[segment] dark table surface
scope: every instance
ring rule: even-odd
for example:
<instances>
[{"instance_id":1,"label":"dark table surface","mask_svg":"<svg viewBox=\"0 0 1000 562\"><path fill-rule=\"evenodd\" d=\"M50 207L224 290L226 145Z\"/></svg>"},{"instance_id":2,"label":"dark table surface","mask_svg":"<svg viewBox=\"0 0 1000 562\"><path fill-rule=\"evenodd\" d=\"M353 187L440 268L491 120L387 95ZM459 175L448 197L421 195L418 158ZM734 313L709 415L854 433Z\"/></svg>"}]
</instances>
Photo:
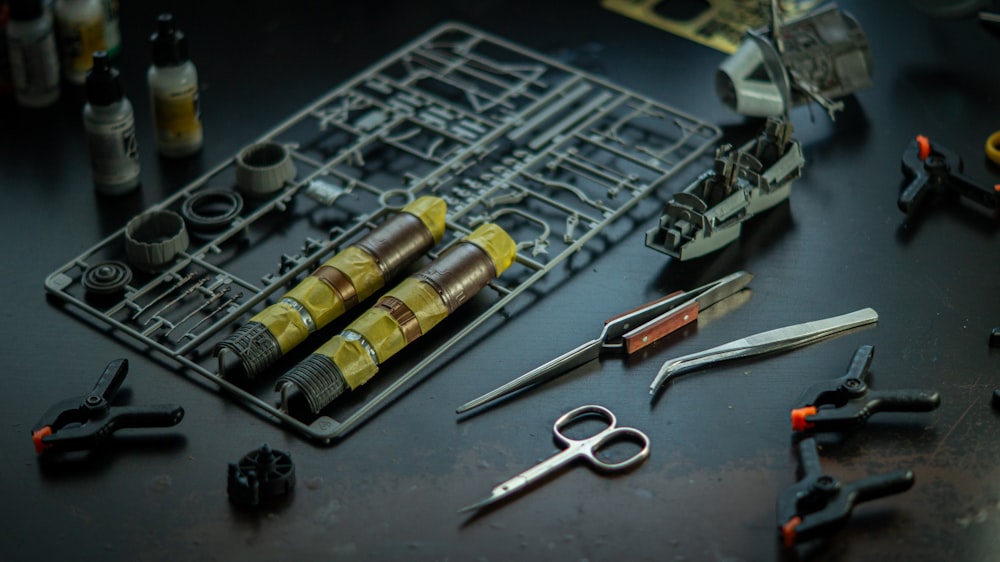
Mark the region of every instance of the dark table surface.
<instances>
[{"instance_id":1,"label":"dark table surface","mask_svg":"<svg viewBox=\"0 0 1000 562\"><path fill-rule=\"evenodd\" d=\"M550 2L488 0L484 2L268 3L125 2L121 68L137 117L144 183L139 195L121 199L99 197L91 187L77 93L68 92L54 108L26 111L3 99L0 125L4 298L0 346L5 364L0 429L10 461L0 482L5 513L0 530L0 560L109 559L138 560L259 558L471 560L767 560L783 558L774 523L776 495L797 478L787 410L810 383L840 376L858 345L874 344L873 383L877 388L923 388L941 392L942 406L932 413L885 414L823 450L823 469L846 481L901 468L913 469L917 482L909 492L859 506L846 529L803 553L818 560L996 560L1000 554L1000 418L989 402L1000 368L1000 352L986 345L991 327L1000 325L1000 272L996 218L965 203L940 204L909 224L897 207L901 150L919 132L965 156L967 174L993 184L1000 172L983 156L983 140L1000 125L1000 38L974 19L934 20L903 2L844 2L868 33L875 64L875 87L857 94L834 125L815 107L791 115L808 164L789 201L748 223L740 240L708 258L680 263L645 248L642 239L667 197L684 186L673 180L653 196L615 243L585 257L584 267L508 320L473 335L473 344L332 448L315 445L176 373L168 366L73 316L45 296L42 280L52 271L302 107L443 20L466 22L715 123L728 133L746 130L745 120L722 107L713 92L713 74L724 55L605 10L594 0ZM454 407L597 334L603 319L671 290L686 289L741 268L754 273L751 297L628 359L596 362L477 416L459 420ZM52 402L85 391L106 363L127 356L132 366L126 383L132 403L177 402L187 410L183 422L151 441L127 437L87 457L42 463L30 446L29 429ZM629 474L608 477L578 465L487 514L472 518L455 511L554 451L550 425L563 412L586 403L602 403L653 440L650 460ZM144 79L149 54L145 42L158 10L171 9L187 34L200 77L206 144L200 156L181 162L159 159L154 151ZM664 360L768 329L865 308L879 311L878 326L781 355L727 364L678 381L651 407L646 386ZM236 510L226 500L226 465L264 442L292 453L300 479L291 501L261 513Z\"/></svg>"}]
</instances>

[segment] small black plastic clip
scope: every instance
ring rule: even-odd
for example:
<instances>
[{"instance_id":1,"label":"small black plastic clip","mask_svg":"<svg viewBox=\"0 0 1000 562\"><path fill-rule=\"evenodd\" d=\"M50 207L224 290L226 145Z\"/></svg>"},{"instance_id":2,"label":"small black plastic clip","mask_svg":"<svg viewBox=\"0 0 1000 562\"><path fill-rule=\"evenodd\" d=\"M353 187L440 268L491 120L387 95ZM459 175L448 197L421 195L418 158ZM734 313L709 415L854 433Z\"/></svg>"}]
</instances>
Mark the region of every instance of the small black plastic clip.
<instances>
[{"instance_id":1,"label":"small black plastic clip","mask_svg":"<svg viewBox=\"0 0 1000 562\"><path fill-rule=\"evenodd\" d=\"M127 376L128 364L127 359L116 359L108 364L89 394L60 401L49 408L32 430L32 436L37 453L72 451L92 449L118 429L127 428L168 427L180 422L184 414L183 407L174 404L145 406L129 406L113 407L109 404Z\"/></svg>"},{"instance_id":2,"label":"small black plastic clip","mask_svg":"<svg viewBox=\"0 0 1000 562\"><path fill-rule=\"evenodd\" d=\"M911 488L914 482L914 476L912 470L901 470L872 476L853 482L843 483L834 477L823 473L815 439L811 437L801 441L798 445L800 478L798 482L782 491L778 498L777 505L778 530L784 545L789 548L806 541L814 539L833 531L846 523L856 504L903 492Z\"/></svg>"},{"instance_id":3,"label":"small black plastic clip","mask_svg":"<svg viewBox=\"0 0 1000 562\"><path fill-rule=\"evenodd\" d=\"M1000 186L984 186L963 174L964 163L956 153L937 143L932 144L926 136L919 135L910 142L902 155L902 171L908 184L902 188L898 201L898 206L904 213L911 214L920 204L928 192L949 193L956 193L972 200L989 209L1000 208Z\"/></svg>"},{"instance_id":4,"label":"small black plastic clip","mask_svg":"<svg viewBox=\"0 0 1000 562\"><path fill-rule=\"evenodd\" d=\"M254 507L265 504L275 503L291 493L296 483L295 466L288 452L273 449L266 443L259 448L246 454L236 463L228 464L227 493L231 502L242 507Z\"/></svg>"},{"instance_id":5,"label":"small black plastic clip","mask_svg":"<svg viewBox=\"0 0 1000 562\"><path fill-rule=\"evenodd\" d=\"M878 412L921 412L935 410L940 404L940 393L920 390L875 391L870 389L865 381L874 353L874 346L867 345L859 347L851 361L847 372L843 377L815 384L803 393L796 408L791 411L792 430L814 432L851 430L863 425L869 417Z\"/></svg>"}]
</instances>

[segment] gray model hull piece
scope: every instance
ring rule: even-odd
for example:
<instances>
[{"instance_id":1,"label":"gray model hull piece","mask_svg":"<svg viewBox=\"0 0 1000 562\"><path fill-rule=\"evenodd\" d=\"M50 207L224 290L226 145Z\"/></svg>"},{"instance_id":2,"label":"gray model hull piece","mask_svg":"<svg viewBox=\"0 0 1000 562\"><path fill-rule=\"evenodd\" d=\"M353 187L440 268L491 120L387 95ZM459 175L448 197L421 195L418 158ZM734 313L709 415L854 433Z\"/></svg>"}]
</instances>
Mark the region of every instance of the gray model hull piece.
<instances>
[{"instance_id":1,"label":"gray model hull piece","mask_svg":"<svg viewBox=\"0 0 1000 562\"><path fill-rule=\"evenodd\" d=\"M668 203L658 226L646 232L646 246L683 261L699 257L716 251L740 237L742 223L759 213L776 205L789 197L794 180L800 177L804 161L801 146L797 141L792 141L792 146L784 156L762 174L758 175L751 172L738 180L739 189L710 209L696 194L705 181L715 175L714 171L705 172ZM739 149L746 152L752 142Z\"/></svg>"}]
</instances>

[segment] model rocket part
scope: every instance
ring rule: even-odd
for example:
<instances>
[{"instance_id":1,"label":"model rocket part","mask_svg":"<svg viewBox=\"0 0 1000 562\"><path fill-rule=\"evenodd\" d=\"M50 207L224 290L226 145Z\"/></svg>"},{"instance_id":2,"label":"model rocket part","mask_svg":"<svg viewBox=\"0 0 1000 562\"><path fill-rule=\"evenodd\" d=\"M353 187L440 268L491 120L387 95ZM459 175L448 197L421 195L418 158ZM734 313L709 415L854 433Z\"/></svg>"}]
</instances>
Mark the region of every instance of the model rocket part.
<instances>
[{"instance_id":1,"label":"model rocket part","mask_svg":"<svg viewBox=\"0 0 1000 562\"><path fill-rule=\"evenodd\" d=\"M410 343L429 331L507 269L516 258L516 244L502 228L493 224L484 224L424 269L405 280L382 297L377 304L277 381L276 390L292 384L303 394L313 412L317 413L347 389L355 389L376 374L379 366Z\"/></svg>"},{"instance_id":2,"label":"model rocket part","mask_svg":"<svg viewBox=\"0 0 1000 562\"><path fill-rule=\"evenodd\" d=\"M442 198L426 196L415 200L352 245L325 262L277 302L263 310L216 347L217 354L222 350L231 351L238 356L247 377L253 378L307 338L309 334L325 326L384 286L404 268L439 242L443 236L446 216L446 203Z\"/></svg>"}]
</instances>

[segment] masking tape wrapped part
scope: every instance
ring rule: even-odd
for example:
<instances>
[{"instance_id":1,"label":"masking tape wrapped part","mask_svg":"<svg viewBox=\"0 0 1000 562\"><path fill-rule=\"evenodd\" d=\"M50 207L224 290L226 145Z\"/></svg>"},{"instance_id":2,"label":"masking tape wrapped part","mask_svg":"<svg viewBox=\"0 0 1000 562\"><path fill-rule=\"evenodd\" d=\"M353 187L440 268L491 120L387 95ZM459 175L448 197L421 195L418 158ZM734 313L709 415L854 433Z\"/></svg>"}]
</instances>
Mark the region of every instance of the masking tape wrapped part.
<instances>
[{"instance_id":1,"label":"masking tape wrapped part","mask_svg":"<svg viewBox=\"0 0 1000 562\"><path fill-rule=\"evenodd\" d=\"M256 315L246 324L216 346L216 352L222 360L228 351L237 356L247 377L253 378L306 339L313 332L325 326L383 287L402 270L440 241L445 230L446 204L444 199L426 195L415 200L360 239L325 262L277 302ZM220 373L230 369L221 359Z\"/></svg>"},{"instance_id":2,"label":"masking tape wrapped part","mask_svg":"<svg viewBox=\"0 0 1000 562\"><path fill-rule=\"evenodd\" d=\"M317 413L346 390L355 389L366 382L378 372L378 367L413 341L429 331L512 265L516 257L516 243L501 227L485 223L422 270L410 277L388 292L370 309L289 372L278 379L275 389L282 390L294 385L303 394L313 412Z\"/></svg>"}]
</instances>

